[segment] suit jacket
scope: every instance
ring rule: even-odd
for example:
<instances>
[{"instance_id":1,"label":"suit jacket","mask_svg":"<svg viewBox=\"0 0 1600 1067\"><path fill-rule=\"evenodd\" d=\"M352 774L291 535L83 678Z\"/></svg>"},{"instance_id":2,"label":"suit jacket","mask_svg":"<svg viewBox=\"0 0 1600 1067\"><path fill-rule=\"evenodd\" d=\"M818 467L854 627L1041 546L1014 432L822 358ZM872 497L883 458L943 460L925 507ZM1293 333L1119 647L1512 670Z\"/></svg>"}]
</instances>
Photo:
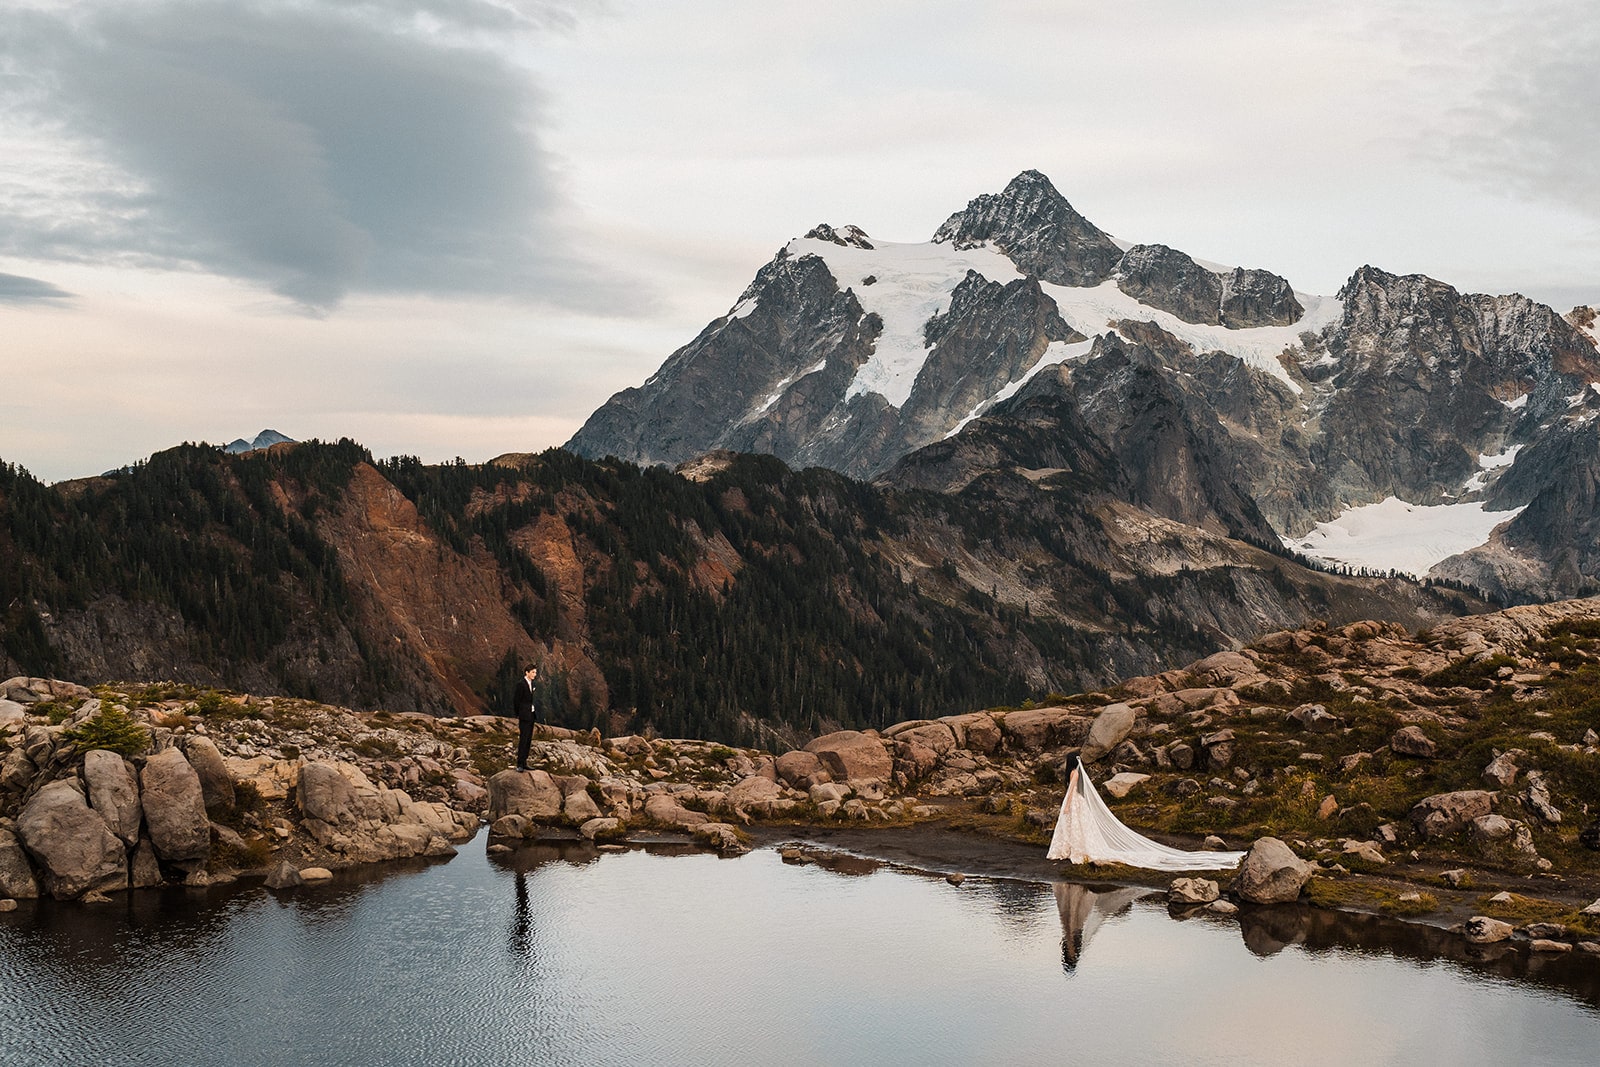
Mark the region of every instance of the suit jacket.
<instances>
[{"instance_id":1,"label":"suit jacket","mask_svg":"<svg viewBox=\"0 0 1600 1067\"><path fill-rule=\"evenodd\" d=\"M535 695L533 686L525 678L519 680L515 687L513 699L513 710L518 719L536 720Z\"/></svg>"}]
</instances>

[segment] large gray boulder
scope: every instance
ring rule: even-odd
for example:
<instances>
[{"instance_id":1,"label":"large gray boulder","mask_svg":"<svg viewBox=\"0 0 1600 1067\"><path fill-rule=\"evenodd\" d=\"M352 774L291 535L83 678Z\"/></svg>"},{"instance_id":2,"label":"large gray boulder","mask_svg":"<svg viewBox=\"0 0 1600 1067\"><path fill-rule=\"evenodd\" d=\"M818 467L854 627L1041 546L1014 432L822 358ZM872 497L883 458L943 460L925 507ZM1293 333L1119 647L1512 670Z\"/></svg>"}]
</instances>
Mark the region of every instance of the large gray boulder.
<instances>
[{"instance_id":1,"label":"large gray boulder","mask_svg":"<svg viewBox=\"0 0 1600 1067\"><path fill-rule=\"evenodd\" d=\"M1490 813L1496 794L1485 790L1466 790L1432 795L1418 802L1409 813L1409 818L1417 832L1425 839L1451 836L1461 832L1476 818Z\"/></svg>"},{"instance_id":2,"label":"large gray boulder","mask_svg":"<svg viewBox=\"0 0 1600 1067\"><path fill-rule=\"evenodd\" d=\"M1232 891L1247 901L1260 904L1283 903L1295 901L1315 870L1314 865L1301 859L1282 840L1266 837L1257 840L1250 848L1231 887Z\"/></svg>"},{"instance_id":3,"label":"large gray boulder","mask_svg":"<svg viewBox=\"0 0 1600 1067\"><path fill-rule=\"evenodd\" d=\"M777 757L775 764L775 772L784 783L795 789L809 789L811 785L816 784L831 777L822 767L821 763L815 753L799 750L792 750Z\"/></svg>"},{"instance_id":4,"label":"large gray boulder","mask_svg":"<svg viewBox=\"0 0 1600 1067\"><path fill-rule=\"evenodd\" d=\"M125 845L132 846L138 841L142 815L138 786L133 766L117 753L97 748L84 755L83 777L88 789L88 801Z\"/></svg>"},{"instance_id":5,"label":"large gray boulder","mask_svg":"<svg viewBox=\"0 0 1600 1067\"><path fill-rule=\"evenodd\" d=\"M207 811L214 817L227 814L234 809L236 802L235 784L225 765L223 758L214 743L208 738L200 736L190 736L183 743L184 753L199 777Z\"/></svg>"},{"instance_id":6,"label":"large gray boulder","mask_svg":"<svg viewBox=\"0 0 1600 1067\"><path fill-rule=\"evenodd\" d=\"M335 764L323 762L308 762L300 770L296 796L298 805L303 815L333 826L352 824L358 820L360 813L360 803L356 788Z\"/></svg>"},{"instance_id":7,"label":"large gray boulder","mask_svg":"<svg viewBox=\"0 0 1600 1067\"><path fill-rule=\"evenodd\" d=\"M126 888L128 879L126 848L98 813L90 808L75 779L63 779L49 783L39 790L23 809L17 821L17 838L41 868L43 887L56 899L73 899L87 892Z\"/></svg>"},{"instance_id":8,"label":"large gray boulder","mask_svg":"<svg viewBox=\"0 0 1600 1067\"><path fill-rule=\"evenodd\" d=\"M893 772L893 759L883 742L877 737L856 731L846 730L822 736L805 746L805 751L813 753L836 781L856 785L871 781L881 783L890 780Z\"/></svg>"},{"instance_id":9,"label":"large gray boulder","mask_svg":"<svg viewBox=\"0 0 1600 1067\"><path fill-rule=\"evenodd\" d=\"M784 799L782 787L760 775L751 775L734 784L726 793L725 806L741 818L751 814L760 817L770 814L773 804Z\"/></svg>"},{"instance_id":10,"label":"large gray boulder","mask_svg":"<svg viewBox=\"0 0 1600 1067\"><path fill-rule=\"evenodd\" d=\"M490 797L488 817L491 824L506 815L515 814L531 820L548 820L557 818L563 810L563 796L559 787L547 772L540 770L524 771L504 770L491 777L488 783Z\"/></svg>"},{"instance_id":11,"label":"large gray boulder","mask_svg":"<svg viewBox=\"0 0 1600 1067\"><path fill-rule=\"evenodd\" d=\"M35 899L40 892L37 878L22 846L13 831L0 827L0 898Z\"/></svg>"},{"instance_id":12,"label":"large gray boulder","mask_svg":"<svg viewBox=\"0 0 1600 1067\"><path fill-rule=\"evenodd\" d=\"M1094 719L1080 753L1080 758L1086 763L1096 762L1127 738L1134 725L1137 714L1133 708L1124 703L1114 703L1103 708Z\"/></svg>"},{"instance_id":13,"label":"large gray boulder","mask_svg":"<svg viewBox=\"0 0 1600 1067\"><path fill-rule=\"evenodd\" d=\"M209 859L211 850L211 830L199 777L182 752L174 747L148 757L140 776L144 814L151 842L162 860L186 870L198 869Z\"/></svg>"}]
</instances>

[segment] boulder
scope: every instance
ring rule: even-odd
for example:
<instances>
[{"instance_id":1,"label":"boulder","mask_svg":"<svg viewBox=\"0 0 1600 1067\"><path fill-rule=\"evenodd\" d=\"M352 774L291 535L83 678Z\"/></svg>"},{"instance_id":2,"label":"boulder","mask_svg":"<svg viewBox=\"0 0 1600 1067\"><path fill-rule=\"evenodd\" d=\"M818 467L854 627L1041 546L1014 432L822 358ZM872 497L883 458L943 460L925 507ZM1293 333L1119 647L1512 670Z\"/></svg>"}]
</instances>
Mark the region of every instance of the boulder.
<instances>
[{"instance_id":1,"label":"boulder","mask_svg":"<svg viewBox=\"0 0 1600 1067\"><path fill-rule=\"evenodd\" d=\"M1530 831L1525 823L1495 814L1486 814L1471 821L1468 838L1476 852L1489 861L1517 868L1526 868L1537 864L1539 859Z\"/></svg>"},{"instance_id":2,"label":"boulder","mask_svg":"<svg viewBox=\"0 0 1600 1067\"><path fill-rule=\"evenodd\" d=\"M1213 686L1230 686L1240 679L1251 677L1259 673L1256 663L1247 656L1237 652L1225 651L1214 654L1190 665L1188 669L1189 673Z\"/></svg>"},{"instance_id":3,"label":"boulder","mask_svg":"<svg viewBox=\"0 0 1600 1067\"><path fill-rule=\"evenodd\" d=\"M1515 928L1509 923L1486 916L1472 916L1462 926L1462 933L1469 942L1477 944L1497 943L1509 939Z\"/></svg>"},{"instance_id":4,"label":"boulder","mask_svg":"<svg viewBox=\"0 0 1600 1067\"><path fill-rule=\"evenodd\" d=\"M1395 732L1390 739L1391 750L1396 754L1427 759L1435 759L1437 752L1437 744L1416 725L1408 725Z\"/></svg>"},{"instance_id":5,"label":"boulder","mask_svg":"<svg viewBox=\"0 0 1600 1067\"><path fill-rule=\"evenodd\" d=\"M1124 740L1130 733L1137 717L1136 711L1126 703L1115 703L1102 708L1093 721L1079 756L1086 763L1093 763L1102 758Z\"/></svg>"},{"instance_id":6,"label":"boulder","mask_svg":"<svg viewBox=\"0 0 1600 1067\"><path fill-rule=\"evenodd\" d=\"M216 746L209 738L201 736L189 736L183 743L183 751L199 777L207 811L214 816L225 815L234 809L236 802L235 784Z\"/></svg>"},{"instance_id":7,"label":"boulder","mask_svg":"<svg viewBox=\"0 0 1600 1067\"><path fill-rule=\"evenodd\" d=\"M711 818L704 813L684 808L671 794L660 793L647 797L644 808L645 816L657 822L676 827L687 829L692 829L712 822Z\"/></svg>"},{"instance_id":8,"label":"boulder","mask_svg":"<svg viewBox=\"0 0 1600 1067\"><path fill-rule=\"evenodd\" d=\"M562 811L563 797L559 788L547 772L540 770L526 771L504 770L491 777L488 783L489 799L488 820L493 823L506 814L517 814L531 820L545 820L557 818Z\"/></svg>"},{"instance_id":9,"label":"boulder","mask_svg":"<svg viewBox=\"0 0 1600 1067\"><path fill-rule=\"evenodd\" d=\"M752 775L736 783L726 792L725 803L727 808L742 817L747 813L757 816L769 815L773 803L783 799L783 789L775 783L759 775Z\"/></svg>"},{"instance_id":10,"label":"boulder","mask_svg":"<svg viewBox=\"0 0 1600 1067\"><path fill-rule=\"evenodd\" d=\"M147 836L142 836L132 854L130 865L129 883L131 888L149 888L163 885L164 879L154 847Z\"/></svg>"},{"instance_id":11,"label":"boulder","mask_svg":"<svg viewBox=\"0 0 1600 1067\"><path fill-rule=\"evenodd\" d=\"M1202 878L1177 878L1170 885L1168 895L1169 903L1183 905L1192 905L1207 904L1218 899L1220 895L1220 888L1217 882Z\"/></svg>"},{"instance_id":12,"label":"boulder","mask_svg":"<svg viewBox=\"0 0 1600 1067\"><path fill-rule=\"evenodd\" d=\"M23 749L19 747L13 749L0 764L0 793L20 794L26 791L36 772L36 768Z\"/></svg>"},{"instance_id":13,"label":"boulder","mask_svg":"<svg viewBox=\"0 0 1600 1067\"><path fill-rule=\"evenodd\" d=\"M601 813L599 807L586 790L579 790L566 795L563 804L563 814L574 823L581 824L600 817Z\"/></svg>"},{"instance_id":14,"label":"boulder","mask_svg":"<svg viewBox=\"0 0 1600 1067\"><path fill-rule=\"evenodd\" d=\"M1383 865L1387 862L1377 841L1345 839L1342 843L1342 855L1353 856L1376 865Z\"/></svg>"},{"instance_id":15,"label":"boulder","mask_svg":"<svg viewBox=\"0 0 1600 1067\"><path fill-rule=\"evenodd\" d=\"M27 717L28 712L26 706L19 702L4 698L0 698L0 725L10 722L22 720Z\"/></svg>"},{"instance_id":16,"label":"boulder","mask_svg":"<svg viewBox=\"0 0 1600 1067\"><path fill-rule=\"evenodd\" d=\"M1231 729L1222 729L1201 737L1200 741L1204 749L1208 765L1213 768L1224 769L1231 765L1234 752L1235 732Z\"/></svg>"},{"instance_id":17,"label":"boulder","mask_svg":"<svg viewBox=\"0 0 1600 1067\"><path fill-rule=\"evenodd\" d=\"M40 891L37 878L21 844L12 830L0 827L0 898L31 899L37 898Z\"/></svg>"},{"instance_id":18,"label":"boulder","mask_svg":"<svg viewBox=\"0 0 1600 1067\"><path fill-rule=\"evenodd\" d=\"M171 747L149 757L140 773L141 801L149 837L159 857L165 862L191 871L202 867L211 854L211 823L206 811L203 793L198 775L180 750Z\"/></svg>"},{"instance_id":19,"label":"boulder","mask_svg":"<svg viewBox=\"0 0 1600 1067\"><path fill-rule=\"evenodd\" d=\"M296 887L304 883L304 879L299 870L292 864L287 861L282 861L266 876L265 883L267 888L278 890Z\"/></svg>"},{"instance_id":20,"label":"boulder","mask_svg":"<svg viewBox=\"0 0 1600 1067\"><path fill-rule=\"evenodd\" d=\"M819 772L826 773L822 769L822 765L815 753L802 750L792 750L777 757L775 767L778 777L791 788L799 789L808 788L804 783Z\"/></svg>"},{"instance_id":21,"label":"boulder","mask_svg":"<svg viewBox=\"0 0 1600 1067\"><path fill-rule=\"evenodd\" d=\"M854 785L865 782L885 782L891 779L893 771L893 760L883 742L877 737L856 731L846 730L822 736L805 746L805 751L815 754L834 780Z\"/></svg>"},{"instance_id":22,"label":"boulder","mask_svg":"<svg viewBox=\"0 0 1600 1067\"><path fill-rule=\"evenodd\" d=\"M1147 774L1131 772L1125 772L1114 775L1101 784L1101 789L1115 798L1123 798L1134 788L1144 782L1149 780L1151 776Z\"/></svg>"},{"instance_id":23,"label":"boulder","mask_svg":"<svg viewBox=\"0 0 1600 1067\"><path fill-rule=\"evenodd\" d=\"M87 788L89 803L101 816L112 831L127 845L132 846L138 841L142 817L142 811L135 769L122 756L108 750L94 749L85 754L82 772Z\"/></svg>"},{"instance_id":24,"label":"boulder","mask_svg":"<svg viewBox=\"0 0 1600 1067\"><path fill-rule=\"evenodd\" d=\"M584 839L592 841L602 837L611 837L616 835L621 831L623 824L621 820L613 817L601 817L588 820L579 827L579 833Z\"/></svg>"},{"instance_id":25,"label":"boulder","mask_svg":"<svg viewBox=\"0 0 1600 1067\"><path fill-rule=\"evenodd\" d=\"M1490 812L1496 796L1493 792L1482 790L1466 790L1432 795L1417 803L1408 815L1419 836L1430 839L1454 835L1466 829L1473 820Z\"/></svg>"},{"instance_id":26,"label":"boulder","mask_svg":"<svg viewBox=\"0 0 1600 1067\"><path fill-rule=\"evenodd\" d=\"M947 756L959 746L954 732L950 726L941 722L930 722L895 734L894 739L905 743L918 745L931 751L939 758Z\"/></svg>"},{"instance_id":27,"label":"boulder","mask_svg":"<svg viewBox=\"0 0 1600 1067\"><path fill-rule=\"evenodd\" d=\"M360 817L356 786L332 762L308 762L301 768L297 788L297 803L303 815L334 826L354 824Z\"/></svg>"},{"instance_id":28,"label":"boulder","mask_svg":"<svg viewBox=\"0 0 1600 1067\"><path fill-rule=\"evenodd\" d=\"M334 877L332 871L324 867L309 867L301 869L298 873L305 883L329 881Z\"/></svg>"},{"instance_id":29,"label":"boulder","mask_svg":"<svg viewBox=\"0 0 1600 1067\"><path fill-rule=\"evenodd\" d=\"M1301 859L1282 840L1266 837L1257 840L1250 848L1231 887L1232 891L1247 901L1260 904L1282 903L1296 901L1315 870L1314 865Z\"/></svg>"},{"instance_id":30,"label":"boulder","mask_svg":"<svg viewBox=\"0 0 1600 1067\"><path fill-rule=\"evenodd\" d=\"M1515 782L1520 770L1518 761L1527 755L1520 750L1515 749L1497 754L1493 760L1483 768L1481 775L1484 782L1498 789L1509 789Z\"/></svg>"},{"instance_id":31,"label":"boulder","mask_svg":"<svg viewBox=\"0 0 1600 1067\"><path fill-rule=\"evenodd\" d=\"M1562 813L1553 805L1548 786L1541 771L1529 771L1526 779L1527 785L1520 798L1523 806L1547 823L1553 825L1559 824L1562 820Z\"/></svg>"},{"instance_id":32,"label":"boulder","mask_svg":"<svg viewBox=\"0 0 1600 1067\"><path fill-rule=\"evenodd\" d=\"M18 817L15 834L25 849L40 866L42 887L57 899L72 899L92 891L125 888L128 880L126 848L98 813L91 809L74 778L50 782L31 798Z\"/></svg>"},{"instance_id":33,"label":"boulder","mask_svg":"<svg viewBox=\"0 0 1600 1067\"><path fill-rule=\"evenodd\" d=\"M1337 717L1329 713L1322 704L1303 704L1292 710L1288 715L1288 719L1298 724L1308 732L1322 734L1331 733L1340 728L1341 722Z\"/></svg>"},{"instance_id":34,"label":"boulder","mask_svg":"<svg viewBox=\"0 0 1600 1067\"><path fill-rule=\"evenodd\" d=\"M945 719L964 735L962 746L974 752L990 756L999 749L1002 739L1002 730L992 715L984 712L955 716Z\"/></svg>"},{"instance_id":35,"label":"boulder","mask_svg":"<svg viewBox=\"0 0 1600 1067\"><path fill-rule=\"evenodd\" d=\"M1053 707L1006 712L1000 723L1007 747L1020 752L1036 752L1054 746L1079 744L1086 735L1091 720L1066 708Z\"/></svg>"}]
</instances>

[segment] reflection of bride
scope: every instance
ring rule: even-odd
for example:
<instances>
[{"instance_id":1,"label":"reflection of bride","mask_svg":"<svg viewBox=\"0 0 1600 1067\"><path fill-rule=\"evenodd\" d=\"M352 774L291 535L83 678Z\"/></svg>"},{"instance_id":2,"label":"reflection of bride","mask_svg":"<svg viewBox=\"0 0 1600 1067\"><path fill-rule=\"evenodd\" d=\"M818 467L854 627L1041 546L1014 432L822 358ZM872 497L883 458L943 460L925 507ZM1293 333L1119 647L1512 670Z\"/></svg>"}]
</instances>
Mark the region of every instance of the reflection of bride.
<instances>
[{"instance_id":1,"label":"reflection of bride","mask_svg":"<svg viewBox=\"0 0 1600 1067\"><path fill-rule=\"evenodd\" d=\"M1069 756L1063 771L1067 779L1067 787L1047 855L1048 859L1065 859L1075 863L1115 863L1134 867L1170 871L1229 869L1237 866L1245 854L1241 851L1185 851L1172 848L1151 840L1126 827L1113 815L1091 783L1077 755Z\"/></svg>"},{"instance_id":2,"label":"reflection of bride","mask_svg":"<svg viewBox=\"0 0 1600 1067\"><path fill-rule=\"evenodd\" d=\"M1149 893L1148 889L1129 886L1101 892L1076 883L1053 883L1052 888L1063 929L1062 960L1064 969L1071 971L1075 968L1088 942L1104 920L1126 911L1135 900Z\"/></svg>"}]
</instances>

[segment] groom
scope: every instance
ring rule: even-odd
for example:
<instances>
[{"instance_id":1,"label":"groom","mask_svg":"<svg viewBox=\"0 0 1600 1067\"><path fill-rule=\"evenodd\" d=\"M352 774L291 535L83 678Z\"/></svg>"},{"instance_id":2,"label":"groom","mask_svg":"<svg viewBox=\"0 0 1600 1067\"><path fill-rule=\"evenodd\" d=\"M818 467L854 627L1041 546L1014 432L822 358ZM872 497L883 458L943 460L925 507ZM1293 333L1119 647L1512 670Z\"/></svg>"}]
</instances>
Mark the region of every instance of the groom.
<instances>
[{"instance_id":1,"label":"groom","mask_svg":"<svg viewBox=\"0 0 1600 1067\"><path fill-rule=\"evenodd\" d=\"M535 694L534 687L538 672L537 665L529 665L526 669L522 680L516 686L513 699L513 707L519 724L519 735L516 756L516 770L526 771L532 736L533 728L536 721Z\"/></svg>"}]
</instances>

